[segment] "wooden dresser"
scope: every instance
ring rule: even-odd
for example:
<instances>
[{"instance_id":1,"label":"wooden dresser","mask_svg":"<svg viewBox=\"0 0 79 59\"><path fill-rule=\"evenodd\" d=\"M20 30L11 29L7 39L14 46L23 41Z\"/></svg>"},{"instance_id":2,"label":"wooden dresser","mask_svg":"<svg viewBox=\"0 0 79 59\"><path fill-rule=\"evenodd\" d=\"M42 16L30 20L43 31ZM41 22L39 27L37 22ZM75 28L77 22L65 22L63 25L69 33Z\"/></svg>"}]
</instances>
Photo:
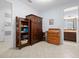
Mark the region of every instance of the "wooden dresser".
<instances>
[{"instance_id":1,"label":"wooden dresser","mask_svg":"<svg viewBox=\"0 0 79 59\"><path fill-rule=\"evenodd\" d=\"M60 43L60 29L49 29L48 32L47 36L48 34L48 41L47 39L48 43L49 43L57 45L61 44Z\"/></svg>"}]
</instances>

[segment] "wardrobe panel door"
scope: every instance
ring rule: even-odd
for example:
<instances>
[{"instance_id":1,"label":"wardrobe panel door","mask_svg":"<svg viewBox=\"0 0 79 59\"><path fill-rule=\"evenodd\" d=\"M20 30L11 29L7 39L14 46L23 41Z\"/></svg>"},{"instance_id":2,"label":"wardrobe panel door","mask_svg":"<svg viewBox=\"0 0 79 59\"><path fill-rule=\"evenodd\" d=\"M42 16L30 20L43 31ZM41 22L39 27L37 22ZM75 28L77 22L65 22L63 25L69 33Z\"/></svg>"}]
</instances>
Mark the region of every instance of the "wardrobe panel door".
<instances>
[{"instance_id":1,"label":"wardrobe panel door","mask_svg":"<svg viewBox=\"0 0 79 59\"><path fill-rule=\"evenodd\" d=\"M37 26L35 17L31 17L33 18L30 20L32 20L31 29L31 43L33 44L37 42Z\"/></svg>"},{"instance_id":2,"label":"wardrobe panel door","mask_svg":"<svg viewBox=\"0 0 79 59\"><path fill-rule=\"evenodd\" d=\"M43 19L39 18L39 38L41 41L43 36L42 29L42 20Z\"/></svg>"}]
</instances>

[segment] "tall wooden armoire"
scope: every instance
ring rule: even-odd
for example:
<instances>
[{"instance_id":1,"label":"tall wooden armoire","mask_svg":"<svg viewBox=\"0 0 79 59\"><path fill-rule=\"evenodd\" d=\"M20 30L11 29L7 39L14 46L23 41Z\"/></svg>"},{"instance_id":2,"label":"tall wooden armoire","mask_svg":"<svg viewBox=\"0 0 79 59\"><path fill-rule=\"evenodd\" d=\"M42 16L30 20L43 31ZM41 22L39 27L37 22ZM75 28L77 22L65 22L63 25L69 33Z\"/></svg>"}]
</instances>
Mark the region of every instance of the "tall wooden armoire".
<instances>
[{"instance_id":1,"label":"tall wooden armoire","mask_svg":"<svg viewBox=\"0 0 79 59\"><path fill-rule=\"evenodd\" d=\"M30 38L31 34L30 36L31 31L30 33L31 25L30 27L31 23L30 20L24 18L18 17L16 17L16 47L18 47L20 49L23 47L27 46L31 44L31 40Z\"/></svg>"},{"instance_id":2,"label":"tall wooden armoire","mask_svg":"<svg viewBox=\"0 0 79 59\"><path fill-rule=\"evenodd\" d=\"M16 47L20 48L34 44L40 41L42 41L43 37L42 39L43 35L42 30L42 18L35 15L31 15L33 14L26 16L26 18L16 17Z\"/></svg>"},{"instance_id":3,"label":"tall wooden armoire","mask_svg":"<svg viewBox=\"0 0 79 59\"><path fill-rule=\"evenodd\" d=\"M32 14L25 17L31 21L31 31L30 29L31 33L31 45L38 42L42 40L43 35L42 30L42 18L38 16Z\"/></svg>"}]
</instances>

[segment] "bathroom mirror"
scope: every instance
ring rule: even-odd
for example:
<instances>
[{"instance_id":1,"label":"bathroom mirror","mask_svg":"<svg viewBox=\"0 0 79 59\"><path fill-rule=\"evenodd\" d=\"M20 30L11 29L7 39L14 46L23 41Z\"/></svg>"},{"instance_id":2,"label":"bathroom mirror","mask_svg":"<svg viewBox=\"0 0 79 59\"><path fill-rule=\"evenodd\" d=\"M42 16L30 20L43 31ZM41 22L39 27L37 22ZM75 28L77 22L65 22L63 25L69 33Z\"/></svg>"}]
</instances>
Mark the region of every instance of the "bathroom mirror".
<instances>
[{"instance_id":1,"label":"bathroom mirror","mask_svg":"<svg viewBox=\"0 0 79 59\"><path fill-rule=\"evenodd\" d=\"M63 28L68 29L76 30L77 28L77 19L75 18L71 18L69 19L64 19L65 23L64 22L65 26L65 27Z\"/></svg>"},{"instance_id":2,"label":"bathroom mirror","mask_svg":"<svg viewBox=\"0 0 79 59\"><path fill-rule=\"evenodd\" d=\"M72 7L70 8L64 9L64 29L70 29L74 30L75 29L76 31L77 27L77 22L78 12L78 8L76 7Z\"/></svg>"}]
</instances>

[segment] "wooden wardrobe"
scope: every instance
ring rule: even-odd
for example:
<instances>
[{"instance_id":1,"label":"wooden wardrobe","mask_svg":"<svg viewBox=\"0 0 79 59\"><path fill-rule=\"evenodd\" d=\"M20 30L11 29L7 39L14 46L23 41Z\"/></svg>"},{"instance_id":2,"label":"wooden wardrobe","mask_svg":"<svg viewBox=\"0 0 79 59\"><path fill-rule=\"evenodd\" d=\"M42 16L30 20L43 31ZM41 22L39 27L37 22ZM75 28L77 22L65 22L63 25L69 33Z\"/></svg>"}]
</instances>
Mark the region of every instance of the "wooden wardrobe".
<instances>
[{"instance_id":1,"label":"wooden wardrobe","mask_svg":"<svg viewBox=\"0 0 79 59\"><path fill-rule=\"evenodd\" d=\"M16 47L20 48L19 49L26 46L30 45L31 41L30 43L30 35L31 37L30 32L31 34L30 30L31 26L30 27L31 23L30 20L29 20L25 18L20 17L16 17Z\"/></svg>"},{"instance_id":2,"label":"wooden wardrobe","mask_svg":"<svg viewBox=\"0 0 79 59\"><path fill-rule=\"evenodd\" d=\"M43 36L42 27L42 18L38 16L32 14L27 16L25 17L27 18L24 18L16 17L16 47L22 48L22 47L35 44L36 43L43 40ZM28 32L24 32L20 31L22 30L23 27L23 29L26 28L26 24L28 27ZM22 39L21 35L22 37L23 35L26 36L28 35L28 39ZM28 41L24 43L26 44L23 44L20 42L24 40L28 40ZM22 22L22 26L21 24Z\"/></svg>"},{"instance_id":3,"label":"wooden wardrobe","mask_svg":"<svg viewBox=\"0 0 79 59\"><path fill-rule=\"evenodd\" d=\"M30 20L31 20L31 45L42 40L43 36L42 27L42 18L38 16L32 14L25 17Z\"/></svg>"}]
</instances>

